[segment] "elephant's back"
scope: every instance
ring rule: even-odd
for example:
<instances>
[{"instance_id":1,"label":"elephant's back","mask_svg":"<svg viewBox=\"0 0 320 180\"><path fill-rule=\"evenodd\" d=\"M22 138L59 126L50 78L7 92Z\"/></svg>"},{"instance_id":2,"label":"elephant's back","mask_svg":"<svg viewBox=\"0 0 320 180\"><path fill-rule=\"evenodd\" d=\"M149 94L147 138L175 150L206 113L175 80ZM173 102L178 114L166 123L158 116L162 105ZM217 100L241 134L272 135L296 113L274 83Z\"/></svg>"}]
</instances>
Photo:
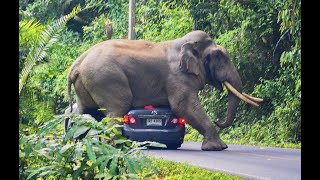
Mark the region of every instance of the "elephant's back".
<instances>
[{"instance_id":1,"label":"elephant's back","mask_svg":"<svg viewBox=\"0 0 320 180\"><path fill-rule=\"evenodd\" d=\"M166 100L165 83L170 70L168 62L165 53L165 49L157 43L147 41L139 40L132 41L128 40L110 40L99 44L91 50L85 58L80 67L80 76L87 89L91 89L98 86L104 86L105 92L112 86L121 84L122 89L130 89L134 96L133 101L135 105L145 101L162 102Z\"/></svg>"},{"instance_id":2,"label":"elephant's back","mask_svg":"<svg viewBox=\"0 0 320 180\"><path fill-rule=\"evenodd\" d=\"M166 49L168 48L161 43L159 43L143 40L134 40L118 39L115 39L111 40L105 41L99 44L95 47L94 48L108 56L118 56L133 57L152 60L156 59L160 56L162 60L165 55L166 57Z\"/></svg>"},{"instance_id":3,"label":"elephant's back","mask_svg":"<svg viewBox=\"0 0 320 180\"><path fill-rule=\"evenodd\" d=\"M94 46L87 51L83 61L82 61L80 69L87 70L89 69L94 70L109 68L119 68L125 71L126 75L130 75L134 70L137 74L137 70L144 71L150 69L156 71L162 69L161 71L169 70L166 51L167 47L162 44L143 40L122 40L116 39L102 42Z\"/></svg>"}]
</instances>

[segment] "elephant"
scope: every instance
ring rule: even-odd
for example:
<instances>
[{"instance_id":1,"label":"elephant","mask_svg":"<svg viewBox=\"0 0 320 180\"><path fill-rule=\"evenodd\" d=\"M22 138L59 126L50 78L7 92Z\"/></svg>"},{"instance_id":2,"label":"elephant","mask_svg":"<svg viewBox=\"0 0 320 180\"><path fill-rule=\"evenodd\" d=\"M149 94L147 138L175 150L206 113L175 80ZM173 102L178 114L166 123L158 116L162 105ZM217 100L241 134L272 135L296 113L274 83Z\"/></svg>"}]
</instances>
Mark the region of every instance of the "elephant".
<instances>
[{"instance_id":1,"label":"elephant","mask_svg":"<svg viewBox=\"0 0 320 180\"><path fill-rule=\"evenodd\" d=\"M161 42L155 42L143 40L135 40L117 39L107 40L99 43L90 48L77 58L71 66L69 72L67 80L67 87L69 103L72 108L71 88L73 84L76 96L77 110L79 114L88 113L90 109L94 109L103 108L102 112L105 116L114 117L121 117L127 113L131 108L140 107L147 105L157 106L162 105L168 105L177 116L184 117L191 126L204 136L201 149L205 151L218 151L226 149L228 146L221 140L214 124L220 128L226 128L232 125L234 119L239 105L240 99L254 106L259 106L256 102L260 102L264 99L254 97L242 92L242 81L236 68L230 60L227 50L223 47L215 43L206 32L199 30L190 32L179 38ZM211 85L215 88L222 90L224 84L228 91L228 104L226 120L212 123L201 104L197 93L204 88L205 84Z\"/></svg>"}]
</instances>

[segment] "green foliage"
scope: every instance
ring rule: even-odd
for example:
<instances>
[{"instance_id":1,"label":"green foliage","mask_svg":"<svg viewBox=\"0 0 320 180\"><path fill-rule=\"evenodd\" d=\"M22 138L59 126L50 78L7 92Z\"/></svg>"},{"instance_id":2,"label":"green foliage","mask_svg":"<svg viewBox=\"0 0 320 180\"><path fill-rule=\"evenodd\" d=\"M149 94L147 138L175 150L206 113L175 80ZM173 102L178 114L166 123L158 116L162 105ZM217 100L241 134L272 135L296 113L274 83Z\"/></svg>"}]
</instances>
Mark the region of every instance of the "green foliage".
<instances>
[{"instance_id":1,"label":"green foliage","mask_svg":"<svg viewBox=\"0 0 320 180\"><path fill-rule=\"evenodd\" d=\"M199 142L203 141L204 138L203 135L200 134L197 130L193 128L189 125L187 123L186 127L186 131L184 139L184 141L199 141Z\"/></svg>"},{"instance_id":2,"label":"green foliage","mask_svg":"<svg viewBox=\"0 0 320 180\"><path fill-rule=\"evenodd\" d=\"M78 179L78 177L85 179L101 178L112 179L139 179L138 174L142 172L142 167L150 167L150 161L144 156L140 155L139 150L143 147L138 147L139 143L124 138L119 130L120 125L110 126L109 122L111 118L105 118L100 122L95 121L90 115L70 115L74 123L63 137L63 120L69 116L64 115L60 115L41 126L36 132L29 135L25 135L27 130L20 131L19 146L19 163L20 179L35 179L39 178L46 179ZM74 140L74 138L89 130L88 134L82 140ZM100 139L103 138L103 143Z\"/></svg>"},{"instance_id":3,"label":"green foliage","mask_svg":"<svg viewBox=\"0 0 320 180\"><path fill-rule=\"evenodd\" d=\"M34 68L30 75L24 91L20 95L19 107L20 122L27 124L34 124L37 126L49 119L55 114L59 114L63 113L66 106L68 105L66 95L66 90L67 74L72 63L77 57L91 46L91 43L82 43L78 33L75 33L65 28L60 34L56 43L51 46L47 53L46 62L34 67ZM83 45L78 46L79 42Z\"/></svg>"},{"instance_id":4,"label":"green foliage","mask_svg":"<svg viewBox=\"0 0 320 180\"><path fill-rule=\"evenodd\" d=\"M19 47L30 46L33 44L37 43L37 40L39 37L44 28L44 26L34 19L33 19L29 21L20 21L19 24Z\"/></svg>"},{"instance_id":5,"label":"green foliage","mask_svg":"<svg viewBox=\"0 0 320 180\"><path fill-rule=\"evenodd\" d=\"M111 0L107 3L108 5L107 17L111 19L113 28L113 33L112 37L115 39L127 39L128 35L128 11L129 7L128 2L127 0Z\"/></svg>"},{"instance_id":6,"label":"green foliage","mask_svg":"<svg viewBox=\"0 0 320 180\"><path fill-rule=\"evenodd\" d=\"M42 60L45 56L48 49L57 39L56 37L61 30L65 26L66 22L76 15L80 10L80 6L78 6L69 14L53 22L47 29L47 30L43 31L41 35L35 42L37 44L31 44L33 45L27 56L23 66L22 67L21 73L19 77L19 95L24 85L31 70L36 64L37 62ZM32 25L28 27L32 28Z\"/></svg>"},{"instance_id":7,"label":"green foliage","mask_svg":"<svg viewBox=\"0 0 320 180\"><path fill-rule=\"evenodd\" d=\"M215 172L195 166L191 166L186 163L177 163L170 161L164 160L162 159L150 158L154 167L155 167L158 173L151 176L148 176L148 179L163 179L172 180L199 179L210 180L217 179L236 180L245 179L239 176L227 175L219 172ZM144 169L143 174L148 174L148 171L150 174L151 169ZM141 176L145 178L145 175Z\"/></svg>"},{"instance_id":8,"label":"green foliage","mask_svg":"<svg viewBox=\"0 0 320 180\"><path fill-rule=\"evenodd\" d=\"M137 34L137 39L143 39L155 41L162 41L169 40L181 37L192 30L192 19L188 10L183 6L174 1L170 2L150 0L146 4L137 4L137 12L136 16L137 22L135 29Z\"/></svg>"},{"instance_id":9,"label":"green foliage","mask_svg":"<svg viewBox=\"0 0 320 180\"><path fill-rule=\"evenodd\" d=\"M112 38L117 39L127 38L128 20L128 2L124 0L111 0L107 2L99 0L86 0L85 10L92 12L93 13L86 13L88 18L90 16L90 21L87 25L83 26L84 37L86 41L90 41L94 44L101 41L106 40L105 31L105 24L108 18L112 23L113 32L112 34Z\"/></svg>"},{"instance_id":10,"label":"green foliage","mask_svg":"<svg viewBox=\"0 0 320 180\"><path fill-rule=\"evenodd\" d=\"M20 19L28 20L35 19L33 18L40 20L42 24L43 23L47 22L49 18L50 19L59 17L61 8L63 1L59 0L19 0L19 13Z\"/></svg>"},{"instance_id":11,"label":"green foliage","mask_svg":"<svg viewBox=\"0 0 320 180\"><path fill-rule=\"evenodd\" d=\"M38 43L38 40L42 31L43 31L45 27L39 23L40 22L35 20L35 19L33 19L29 21L20 21L19 24L19 73L21 72L24 61L26 57L29 52L30 48L34 45Z\"/></svg>"},{"instance_id":12,"label":"green foliage","mask_svg":"<svg viewBox=\"0 0 320 180\"><path fill-rule=\"evenodd\" d=\"M105 35L106 26L105 24L108 19L105 15L106 14L102 14L94 19L88 26L83 26L84 35L84 39L87 40L89 40L93 42L93 44L95 44L102 41L107 40L106 33Z\"/></svg>"}]
</instances>

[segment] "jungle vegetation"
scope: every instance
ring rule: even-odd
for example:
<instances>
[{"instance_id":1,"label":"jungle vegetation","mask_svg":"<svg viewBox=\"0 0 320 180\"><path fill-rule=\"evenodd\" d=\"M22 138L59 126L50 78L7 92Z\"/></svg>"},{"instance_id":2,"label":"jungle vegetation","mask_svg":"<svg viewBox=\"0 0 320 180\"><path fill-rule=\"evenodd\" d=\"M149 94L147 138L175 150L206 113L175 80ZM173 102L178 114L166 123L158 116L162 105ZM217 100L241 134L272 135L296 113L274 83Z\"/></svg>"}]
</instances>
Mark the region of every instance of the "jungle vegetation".
<instances>
[{"instance_id":1,"label":"jungle vegetation","mask_svg":"<svg viewBox=\"0 0 320 180\"><path fill-rule=\"evenodd\" d=\"M106 22L112 22L112 39L127 38L128 30L128 0L122 0L19 0L19 151L19 170L21 179L52 178L72 179L81 176L90 177L94 171L96 178L105 177L119 179L150 176L157 171L152 169L151 174L144 174L144 167L149 167L150 160L140 158L137 143L122 139L116 127L107 126L108 120L99 122L84 121L89 117L79 117L78 128L70 131L66 139L59 139L63 132L61 115L68 105L66 86L66 79L70 66L75 59L92 45L110 38L106 33ZM178 38L193 30L204 30L219 44L227 49L242 78L245 92L251 92L255 96L265 98L257 109L241 102L235 121L231 127L220 131L222 139L229 143L254 144L272 146L301 148L301 4L301 0L221 0L213 1L191 0L136 0L136 38L154 41L162 41ZM226 88L222 94L208 85L199 94L203 106L213 121L220 117L224 117L227 107ZM111 145L102 144L89 137L76 142L70 139L89 128L104 133L105 138ZM188 125L186 140L199 141L204 137ZM110 152L117 154L116 158L111 158ZM119 136L118 141L114 142L115 136Z\"/></svg>"}]
</instances>

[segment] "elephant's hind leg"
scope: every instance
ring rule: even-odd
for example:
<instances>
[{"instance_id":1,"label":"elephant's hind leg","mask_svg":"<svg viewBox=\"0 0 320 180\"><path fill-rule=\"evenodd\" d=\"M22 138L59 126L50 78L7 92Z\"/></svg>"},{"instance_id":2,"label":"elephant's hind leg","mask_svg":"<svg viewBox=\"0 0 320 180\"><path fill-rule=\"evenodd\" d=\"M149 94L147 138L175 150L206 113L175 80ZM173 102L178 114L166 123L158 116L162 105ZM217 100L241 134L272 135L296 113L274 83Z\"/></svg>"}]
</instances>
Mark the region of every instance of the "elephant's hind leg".
<instances>
[{"instance_id":1,"label":"elephant's hind leg","mask_svg":"<svg viewBox=\"0 0 320 180\"><path fill-rule=\"evenodd\" d=\"M92 95L93 100L97 103L98 107L101 108L103 113L108 117L123 117L129 110L132 104L132 102L133 96L128 84L122 85L124 84L119 83L117 84L111 84L107 86L101 87L99 88L97 87Z\"/></svg>"},{"instance_id":2,"label":"elephant's hind leg","mask_svg":"<svg viewBox=\"0 0 320 180\"><path fill-rule=\"evenodd\" d=\"M98 108L98 106L92 98L91 96L86 89L83 84L79 76L74 83L75 90L77 97L76 95L77 109L77 113L80 114L84 114L88 113L87 110L88 109L94 108Z\"/></svg>"}]
</instances>

